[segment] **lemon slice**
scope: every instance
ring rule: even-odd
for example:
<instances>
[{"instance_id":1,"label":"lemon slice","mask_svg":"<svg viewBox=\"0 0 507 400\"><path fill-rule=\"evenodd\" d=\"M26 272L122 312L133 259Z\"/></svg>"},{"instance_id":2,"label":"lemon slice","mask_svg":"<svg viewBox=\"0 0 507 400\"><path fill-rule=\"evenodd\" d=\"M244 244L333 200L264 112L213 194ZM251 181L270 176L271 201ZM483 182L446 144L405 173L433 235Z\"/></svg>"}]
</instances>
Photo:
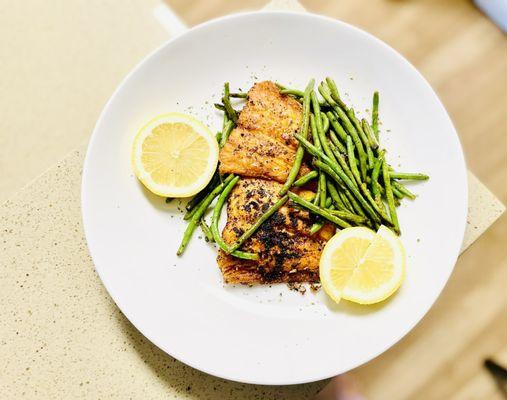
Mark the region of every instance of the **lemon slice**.
<instances>
[{"instance_id":1,"label":"lemon slice","mask_svg":"<svg viewBox=\"0 0 507 400\"><path fill-rule=\"evenodd\" d=\"M406 258L404 249L400 240L391 230L384 226L381 226L361 260L342 289L342 298L351 301L362 304L373 304L384 300L393 294L400 286L404 279Z\"/></svg>"},{"instance_id":2,"label":"lemon slice","mask_svg":"<svg viewBox=\"0 0 507 400\"><path fill-rule=\"evenodd\" d=\"M152 192L160 196L173 197L186 197L194 195L204 188L211 179L217 167L219 149L216 139L212 133L204 124L189 116L177 113L170 113L156 117L139 130L134 140L131 157L135 173L139 180Z\"/></svg>"},{"instance_id":3,"label":"lemon slice","mask_svg":"<svg viewBox=\"0 0 507 400\"><path fill-rule=\"evenodd\" d=\"M354 227L342 230L336 233L326 244L322 253L320 260L319 272L322 285L325 291L335 302L339 302L343 294L343 290L371 244L375 239L376 235L374 231L364 227Z\"/></svg>"}]
</instances>

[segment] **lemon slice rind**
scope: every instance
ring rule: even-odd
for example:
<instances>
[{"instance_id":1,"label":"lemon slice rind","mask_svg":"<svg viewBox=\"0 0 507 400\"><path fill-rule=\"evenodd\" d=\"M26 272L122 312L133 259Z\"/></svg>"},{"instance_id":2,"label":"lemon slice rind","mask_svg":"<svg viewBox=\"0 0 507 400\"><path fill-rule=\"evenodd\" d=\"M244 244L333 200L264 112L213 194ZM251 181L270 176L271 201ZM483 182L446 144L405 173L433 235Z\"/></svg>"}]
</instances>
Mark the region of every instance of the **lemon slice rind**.
<instances>
[{"instance_id":1,"label":"lemon slice rind","mask_svg":"<svg viewBox=\"0 0 507 400\"><path fill-rule=\"evenodd\" d=\"M321 283L324 290L334 301L338 303L342 297L342 288L340 282L346 285L347 279L347 275L350 275L357 266L369 245L375 238L375 232L365 227L355 227L342 230L333 236L326 244L324 248L320 259L319 272ZM336 257L337 256L342 259L337 263ZM339 252L344 252L343 257Z\"/></svg>"},{"instance_id":2,"label":"lemon slice rind","mask_svg":"<svg viewBox=\"0 0 507 400\"><path fill-rule=\"evenodd\" d=\"M168 113L156 117L143 126L137 133L133 143L131 158L132 164L137 177L150 191L160 196L181 198L191 196L202 190L211 179L216 169L218 161L219 148L216 139L210 130L204 124L192 117L179 113ZM186 124L192 128L195 133L204 138L209 149L207 163L203 173L199 175L197 179L183 186L174 185L169 182L162 184L155 182L150 173L146 171L141 160L143 152L143 144L146 138L151 134L153 129L164 123L181 123Z\"/></svg>"},{"instance_id":3,"label":"lemon slice rind","mask_svg":"<svg viewBox=\"0 0 507 400\"><path fill-rule=\"evenodd\" d=\"M386 299L392 295L398 290L405 278L405 263L406 256L404 248L399 238L387 227L381 226L378 231L375 239L372 243L361 261L342 291L342 298L346 300L365 305L370 304L378 303ZM358 274L363 273L362 269L368 266L377 268L377 274L370 274L372 280L377 280L377 286L364 291L356 283ZM393 252L389 255L390 260L386 265L381 266L385 259L386 255L377 255L373 254L382 246L386 246ZM381 282L378 282L379 278L388 278ZM383 272L381 268L384 268Z\"/></svg>"}]
</instances>

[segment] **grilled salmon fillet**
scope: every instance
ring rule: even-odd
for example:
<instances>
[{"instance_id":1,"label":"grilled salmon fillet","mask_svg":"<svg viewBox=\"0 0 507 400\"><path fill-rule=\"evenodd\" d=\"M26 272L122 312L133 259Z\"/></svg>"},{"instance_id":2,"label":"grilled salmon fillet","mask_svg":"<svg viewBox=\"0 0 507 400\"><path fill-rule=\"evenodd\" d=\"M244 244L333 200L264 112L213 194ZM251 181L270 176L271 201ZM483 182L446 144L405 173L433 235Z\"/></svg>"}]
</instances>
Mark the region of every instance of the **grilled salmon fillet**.
<instances>
[{"instance_id":1,"label":"grilled salmon fillet","mask_svg":"<svg viewBox=\"0 0 507 400\"><path fill-rule=\"evenodd\" d=\"M244 260L231 256L220 250L217 261L226 283L240 283L247 284L283 282L287 283L304 282L319 282L319 261L322 250L325 244L334 233L334 227L327 224L315 235L310 236L309 231L315 219L308 212L295 207L289 201L274 214L257 230L255 234L244 243L240 250L259 254L260 260ZM237 183L230 195L227 208L228 221L222 233L222 237L227 244L232 244L270 207L279 199L279 192L282 186L279 182L260 179L244 178ZM306 196L309 192L300 192L300 196Z\"/></svg>"},{"instance_id":2,"label":"grilled salmon fillet","mask_svg":"<svg viewBox=\"0 0 507 400\"><path fill-rule=\"evenodd\" d=\"M265 81L254 85L248 93L248 101L239 115L237 126L231 133L227 142L220 152L220 173L224 174L231 173L249 177L255 177L285 182L293 164L298 145L294 135L299 130L302 118L302 107L300 103L290 96L281 94L279 89L273 82ZM304 164L300 171L300 175L307 173L309 170Z\"/></svg>"}]
</instances>

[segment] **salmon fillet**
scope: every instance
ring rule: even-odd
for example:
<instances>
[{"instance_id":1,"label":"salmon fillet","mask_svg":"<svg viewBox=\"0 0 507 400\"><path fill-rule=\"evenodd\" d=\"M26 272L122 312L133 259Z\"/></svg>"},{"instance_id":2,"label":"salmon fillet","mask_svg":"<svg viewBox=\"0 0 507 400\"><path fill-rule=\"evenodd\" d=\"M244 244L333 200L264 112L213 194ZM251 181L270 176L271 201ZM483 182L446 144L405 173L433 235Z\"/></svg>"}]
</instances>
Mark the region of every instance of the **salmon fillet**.
<instances>
[{"instance_id":1,"label":"salmon fillet","mask_svg":"<svg viewBox=\"0 0 507 400\"><path fill-rule=\"evenodd\" d=\"M241 250L258 254L260 259L255 261L236 258L220 250L217 261L226 283L242 283L246 284L283 282L287 283L304 282L319 282L319 261L322 250L325 244L334 233L334 227L327 223L317 234L310 236L309 232L315 218L306 211L295 207L289 201L274 214L257 230L255 234L244 243ZM239 181L234 188L229 198L227 209L228 221L222 233L222 237L227 244L232 244L270 207L279 199L279 192L282 185L274 181L247 178ZM305 196L309 193L300 191L300 195Z\"/></svg>"},{"instance_id":2,"label":"salmon fillet","mask_svg":"<svg viewBox=\"0 0 507 400\"><path fill-rule=\"evenodd\" d=\"M248 93L248 101L239 115L237 126L231 133L227 142L220 152L220 173L224 174L231 173L249 177L255 177L285 182L292 167L297 149L298 143L294 136L299 130L302 117L302 107L300 103L290 96L281 94L279 88L272 82L266 81L255 84ZM300 175L307 173L309 170L304 164L300 171Z\"/></svg>"}]
</instances>

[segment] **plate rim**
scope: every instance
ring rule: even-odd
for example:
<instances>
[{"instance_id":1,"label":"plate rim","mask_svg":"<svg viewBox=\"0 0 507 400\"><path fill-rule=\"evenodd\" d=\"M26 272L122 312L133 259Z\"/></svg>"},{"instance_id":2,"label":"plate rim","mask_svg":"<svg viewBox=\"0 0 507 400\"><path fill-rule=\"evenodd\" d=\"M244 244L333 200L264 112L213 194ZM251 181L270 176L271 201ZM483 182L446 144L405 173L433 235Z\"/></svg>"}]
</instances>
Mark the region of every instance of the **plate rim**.
<instances>
[{"instance_id":1,"label":"plate rim","mask_svg":"<svg viewBox=\"0 0 507 400\"><path fill-rule=\"evenodd\" d=\"M439 298L448 282L455 268L465 233L468 210L468 196L469 192L467 175L468 171L462 144L459 135L447 110L436 92L419 70L403 55L384 41L363 29L343 21L330 17L310 12L306 12L282 10L257 10L230 14L209 20L190 28L184 32L165 41L141 59L122 79L105 104L97 120L89 140L83 165L80 193L81 197L81 216L86 243L96 272L110 297L121 312L140 333L152 343L167 354L188 366L216 377L242 383L262 385L292 385L310 383L325 379L350 371L375 359L397 344L423 320ZM233 19L252 16L274 15L293 16L319 20L336 24L365 36L388 51L418 75L433 95L433 97L445 113L453 131L459 150L463 173L461 185L464 192L462 224L459 245L453 249L452 266L448 270L444 283L433 300L422 312L418 320L405 326L395 338L376 352L354 363L350 363L351 367L345 370L337 368L335 372L328 372L315 375L306 379L286 381L287 380L259 381L252 379L238 379L207 368L202 368L195 363L168 349L146 334L136 325L128 312L117 303L115 293L108 281L104 277L93 254L90 237L90 227L86 224L88 210L86 197L87 173L90 169L92 149L100 128L113 103L124 86L137 71L141 69L146 62L166 47L185 36L209 26Z\"/></svg>"}]
</instances>

